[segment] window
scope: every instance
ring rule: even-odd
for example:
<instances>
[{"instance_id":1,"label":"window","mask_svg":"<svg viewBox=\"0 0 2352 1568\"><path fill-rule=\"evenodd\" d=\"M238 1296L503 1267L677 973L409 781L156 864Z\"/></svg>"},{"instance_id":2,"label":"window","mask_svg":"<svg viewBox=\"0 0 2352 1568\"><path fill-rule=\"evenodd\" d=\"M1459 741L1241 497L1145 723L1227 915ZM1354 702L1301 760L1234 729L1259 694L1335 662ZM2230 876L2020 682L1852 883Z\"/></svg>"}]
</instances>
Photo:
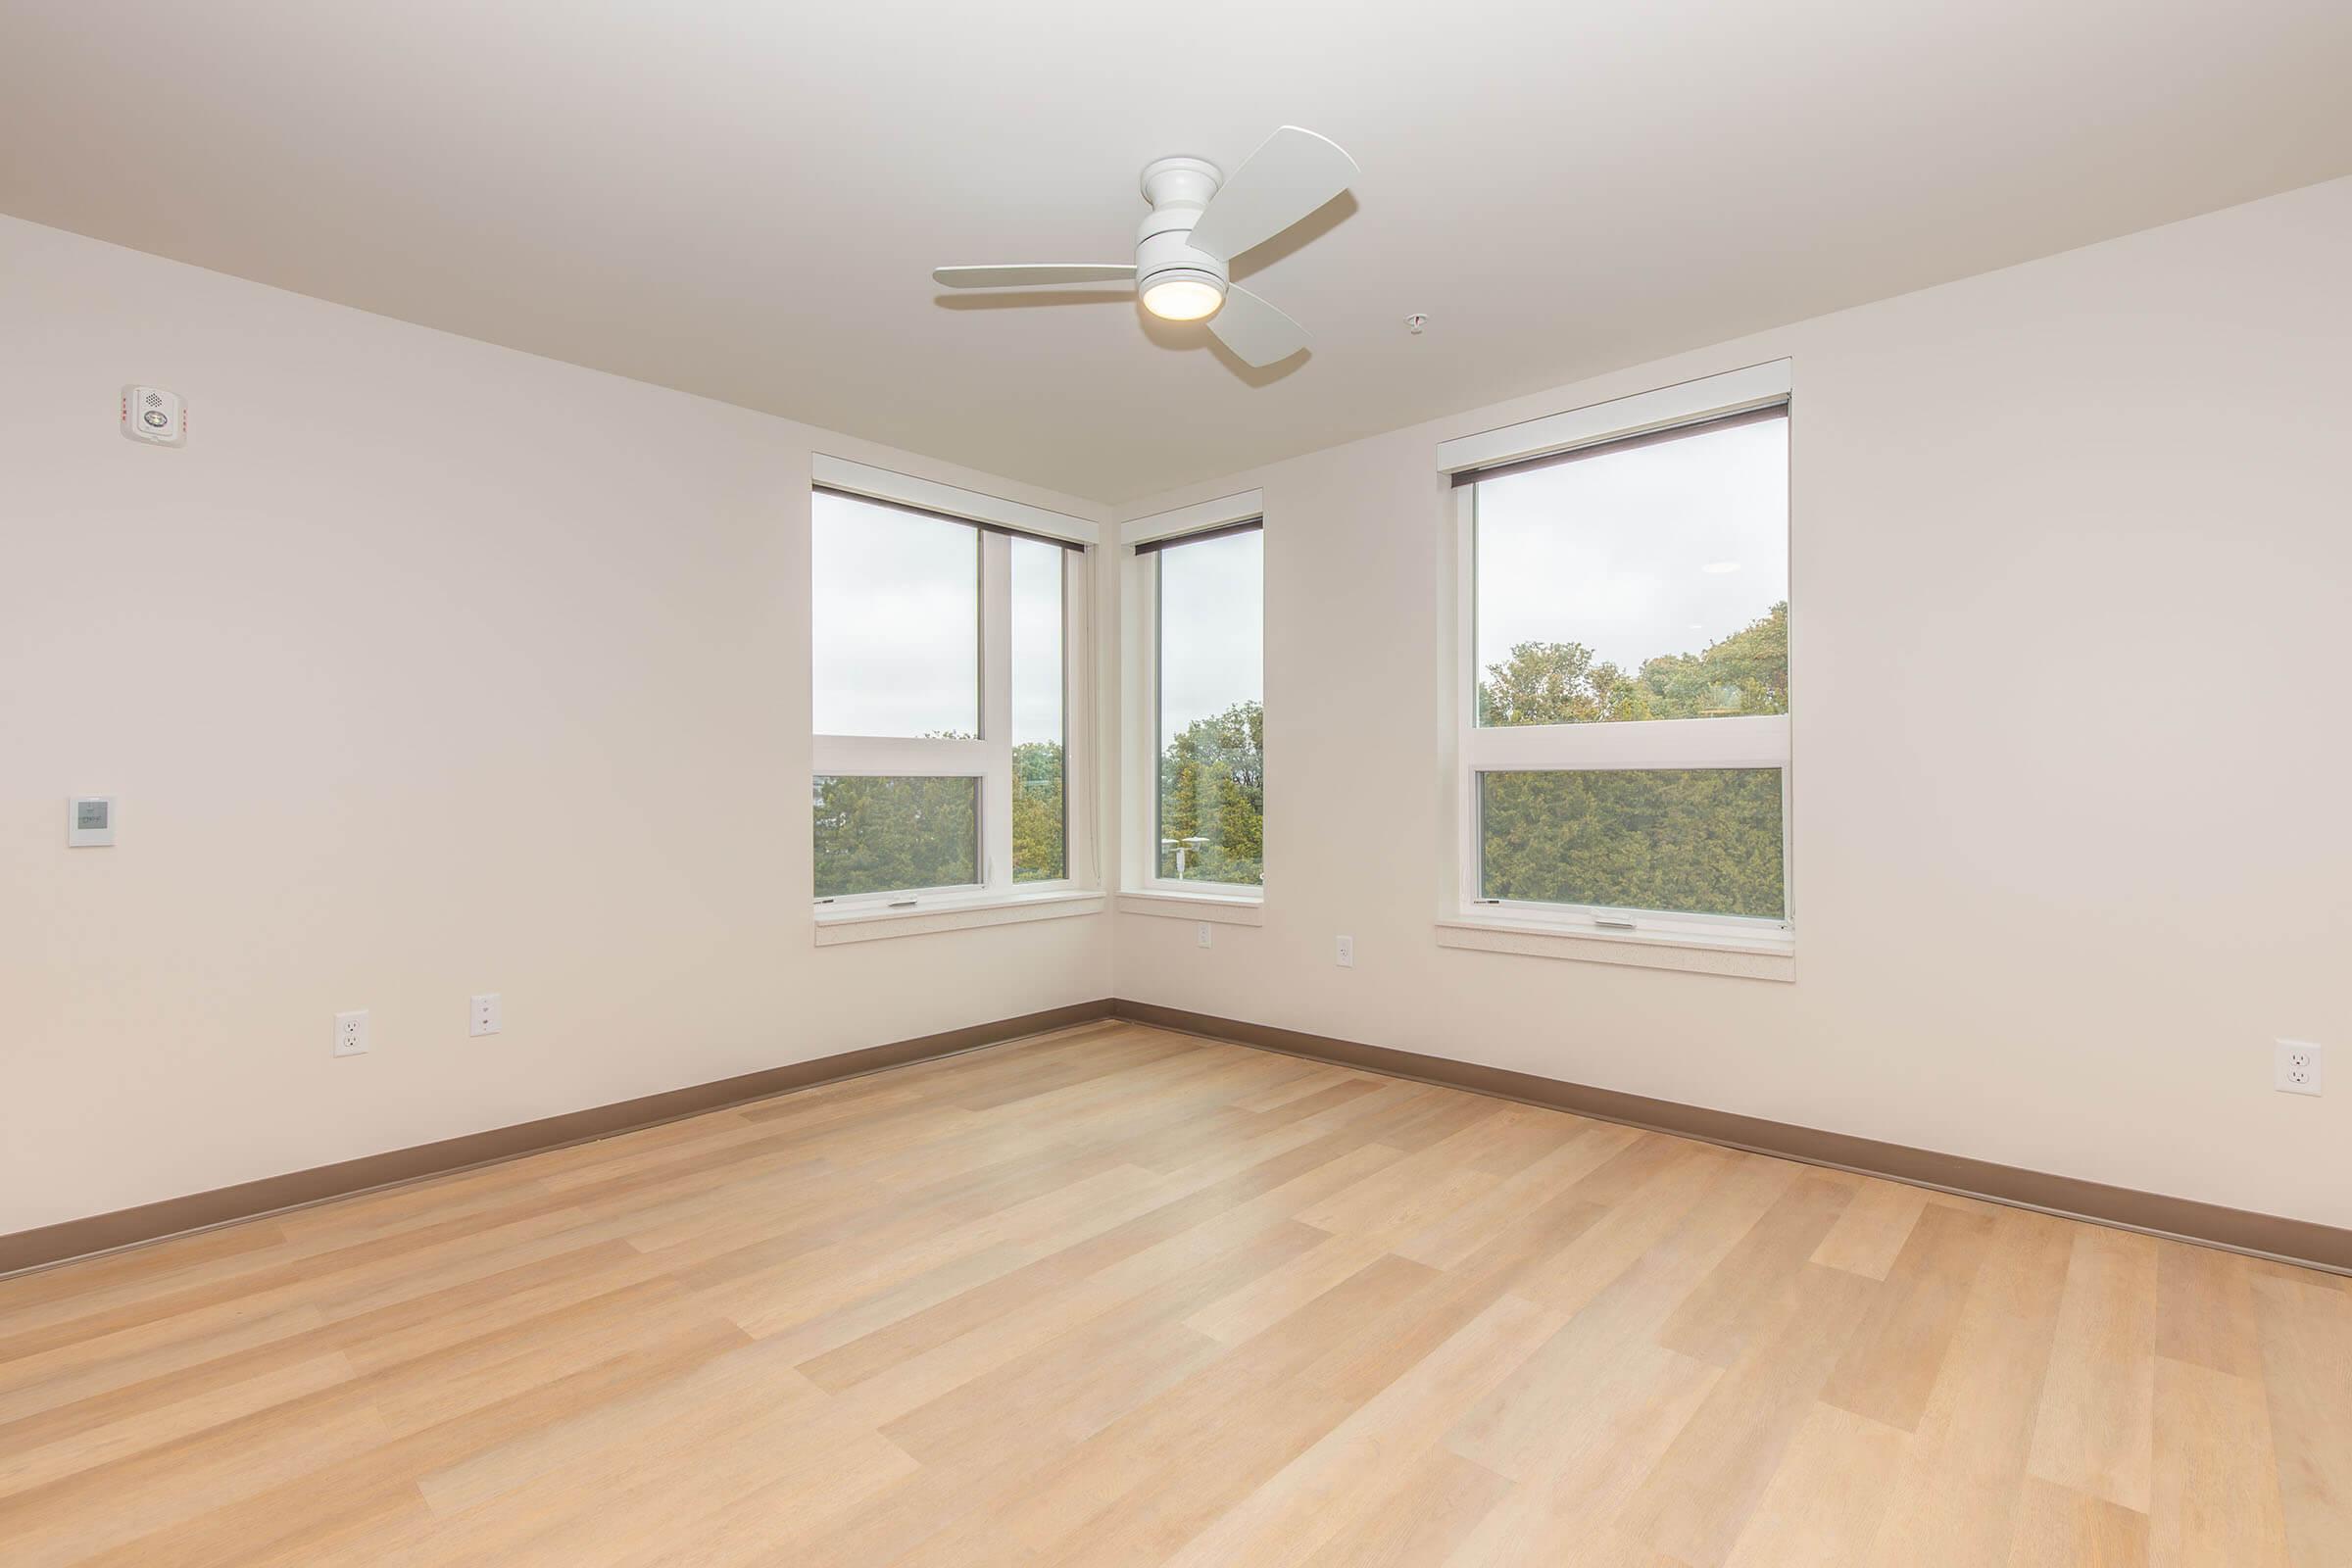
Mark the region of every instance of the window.
<instances>
[{"instance_id":1,"label":"window","mask_svg":"<svg viewBox=\"0 0 2352 1568\"><path fill-rule=\"evenodd\" d=\"M1065 693L1066 592L1063 550L1038 540L1017 537L1010 541L1011 602L1012 865L1015 882L1057 881L1065 876L1067 852Z\"/></svg>"},{"instance_id":2,"label":"window","mask_svg":"<svg viewBox=\"0 0 2352 1568\"><path fill-rule=\"evenodd\" d=\"M1785 393L1769 403L1455 474L1466 551L1462 766L1464 900L1511 915L1595 929L1779 939L1791 927L1787 861L1789 763L1788 424Z\"/></svg>"},{"instance_id":3,"label":"window","mask_svg":"<svg viewBox=\"0 0 2352 1568\"><path fill-rule=\"evenodd\" d=\"M1084 594L1083 551L1062 542L927 510L818 487L811 500L814 897L821 903L925 906L1050 889L1070 880L1071 749L1068 738L1072 608Z\"/></svg>"},{"instance_id":4,"label":"window","mask_svg":"<svg viewBox=\"0 0 2352 1568\"><path fill-rule=\"evenodd\" d=\"M1251 521L1137 546L1151 616L1151 836L1143 861L1152 868L1148 883L1202 890L1255 891L1263 881L1262 629L1262 531Z\"/></svg>"}]
</instances>

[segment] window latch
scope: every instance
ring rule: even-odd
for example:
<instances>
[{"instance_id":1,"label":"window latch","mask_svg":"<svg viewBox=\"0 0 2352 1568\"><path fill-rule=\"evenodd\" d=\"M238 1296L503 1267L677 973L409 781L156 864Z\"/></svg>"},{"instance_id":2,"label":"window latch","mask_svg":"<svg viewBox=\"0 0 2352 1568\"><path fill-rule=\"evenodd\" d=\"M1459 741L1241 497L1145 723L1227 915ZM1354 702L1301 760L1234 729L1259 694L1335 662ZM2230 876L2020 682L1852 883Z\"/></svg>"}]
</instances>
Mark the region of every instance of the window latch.
<instances>
[{"instance_id":1,"label":"window latch","mask_svg":"<svg viewBox=\"0 0 2352 1568\"><path fill-rule=\"evenodd\" d=\"M893 901L887 906L892 908L909 908L917 906L918 900L909 898L905 900Z\"/></svg>"},{"instance_id":2,"label":"window latch","mask_svg":"<svg viewBox=\"0 0 2352 1568\"><path fill-rule=\"evenodd\" d=\"M1628 919L1614 919L1594 916L1593 923L1596 927L1606 930L1631 932L1637 929L1636 921Z\"/></svg>"}]
</instances>

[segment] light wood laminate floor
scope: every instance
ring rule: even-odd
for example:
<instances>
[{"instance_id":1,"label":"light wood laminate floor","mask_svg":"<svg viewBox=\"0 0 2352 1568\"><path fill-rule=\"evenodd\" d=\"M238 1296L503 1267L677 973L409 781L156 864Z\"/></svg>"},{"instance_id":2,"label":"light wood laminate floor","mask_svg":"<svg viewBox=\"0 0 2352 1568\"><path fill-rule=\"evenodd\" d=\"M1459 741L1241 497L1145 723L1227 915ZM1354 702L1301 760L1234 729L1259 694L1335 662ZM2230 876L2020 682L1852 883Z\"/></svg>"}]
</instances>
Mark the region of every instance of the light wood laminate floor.
<instances>
[{"instance_id":1,"label":"light wood laminate floor","mask_svg":"<svg viewBox=\"0 0 2352 1568\"><path fill-rule=\"evenodd\" d=\"M1142 1027L1106 1022L0 1283L0 1563L297 1564L1246 1565L1574 1564L1581 1568L2352 1564L2352 1297L2342 1279Z\"/></svg>"}]
</instances>

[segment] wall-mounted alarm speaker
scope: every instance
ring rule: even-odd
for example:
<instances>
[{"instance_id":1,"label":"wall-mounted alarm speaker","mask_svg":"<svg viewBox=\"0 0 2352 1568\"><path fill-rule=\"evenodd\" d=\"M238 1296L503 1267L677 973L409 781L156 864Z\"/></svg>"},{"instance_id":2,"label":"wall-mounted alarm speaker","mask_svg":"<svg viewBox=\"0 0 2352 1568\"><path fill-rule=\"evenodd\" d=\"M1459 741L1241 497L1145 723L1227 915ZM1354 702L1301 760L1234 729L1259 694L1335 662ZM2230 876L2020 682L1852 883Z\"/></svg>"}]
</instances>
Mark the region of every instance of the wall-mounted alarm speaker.
<instances>
[{"instance_id":1,"label":"wall-mounted alarm speaker","mask_svg":"<svg viewBox=\"0 0 2352 1568\"><path fill-rule=\"evenodd\" d=\"M172 447L183 447L186 439L186 412L181 399L172 392L153 387L126 385L122 390L122 432L127 438L150 444Z\"/></svg>"}]
</instances>

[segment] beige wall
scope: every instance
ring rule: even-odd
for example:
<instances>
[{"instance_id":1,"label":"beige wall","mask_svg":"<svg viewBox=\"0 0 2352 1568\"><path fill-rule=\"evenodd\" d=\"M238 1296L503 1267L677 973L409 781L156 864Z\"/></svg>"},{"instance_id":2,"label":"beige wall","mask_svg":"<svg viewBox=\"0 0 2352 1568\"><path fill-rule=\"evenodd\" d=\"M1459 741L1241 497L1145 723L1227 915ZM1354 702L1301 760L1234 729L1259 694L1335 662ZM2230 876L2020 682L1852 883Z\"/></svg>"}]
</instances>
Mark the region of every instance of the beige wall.
<instances>
[{"instance_id":1,"label":"beige wall","mask_svg":"<svg viewBox=\"0 0 2352 1568\"><path fill-rule=\"evenodd\" d=\"M1104 915L816 950L811 944L808 799L808 452L821 449L1088 515L1088 506L716 404L334 307L10 220L0 220L0 1233L1109 993ZM189 399L191 442L178 452L134 446L116 433L117 387L141 379ZM121 794L120 844L68 852L61 823L69 792ZM331 1058L332 1013L368 1007L373 1053ZM466 996L502 992L505 1032L468 1040Z\"/></svg>"},{"instance_id":2,"label":"beige wall","mask_svg":"<svg viewBox=\"0 0 2352 1568\"><path fill-rule=\"evenodd\" d=\"M1267 519L1267 905L1263 928L1221 927L1204 953L1187 922L1119 914L1115 975L1120 995L2340 1225L2352 1219L2352 759L2344 677L2352 572L2352 180L2347 179L1153 498L1123 516L1262 486ZM1783 355L1793 361L1793 874L1800 906L1795 984L1438 949L1432 926L1447 800L1436 765L1443 497L1433 473L1435 441ZM2272 1090L2272 1037L2314 1038L2336 1053L2333 1092L2315 1101ZM1552 331L1571 335L1607 301L1564 300ZM1334 966L1335 934L1357 938L1358 968Z\"/></svg>"}]
</instances>

